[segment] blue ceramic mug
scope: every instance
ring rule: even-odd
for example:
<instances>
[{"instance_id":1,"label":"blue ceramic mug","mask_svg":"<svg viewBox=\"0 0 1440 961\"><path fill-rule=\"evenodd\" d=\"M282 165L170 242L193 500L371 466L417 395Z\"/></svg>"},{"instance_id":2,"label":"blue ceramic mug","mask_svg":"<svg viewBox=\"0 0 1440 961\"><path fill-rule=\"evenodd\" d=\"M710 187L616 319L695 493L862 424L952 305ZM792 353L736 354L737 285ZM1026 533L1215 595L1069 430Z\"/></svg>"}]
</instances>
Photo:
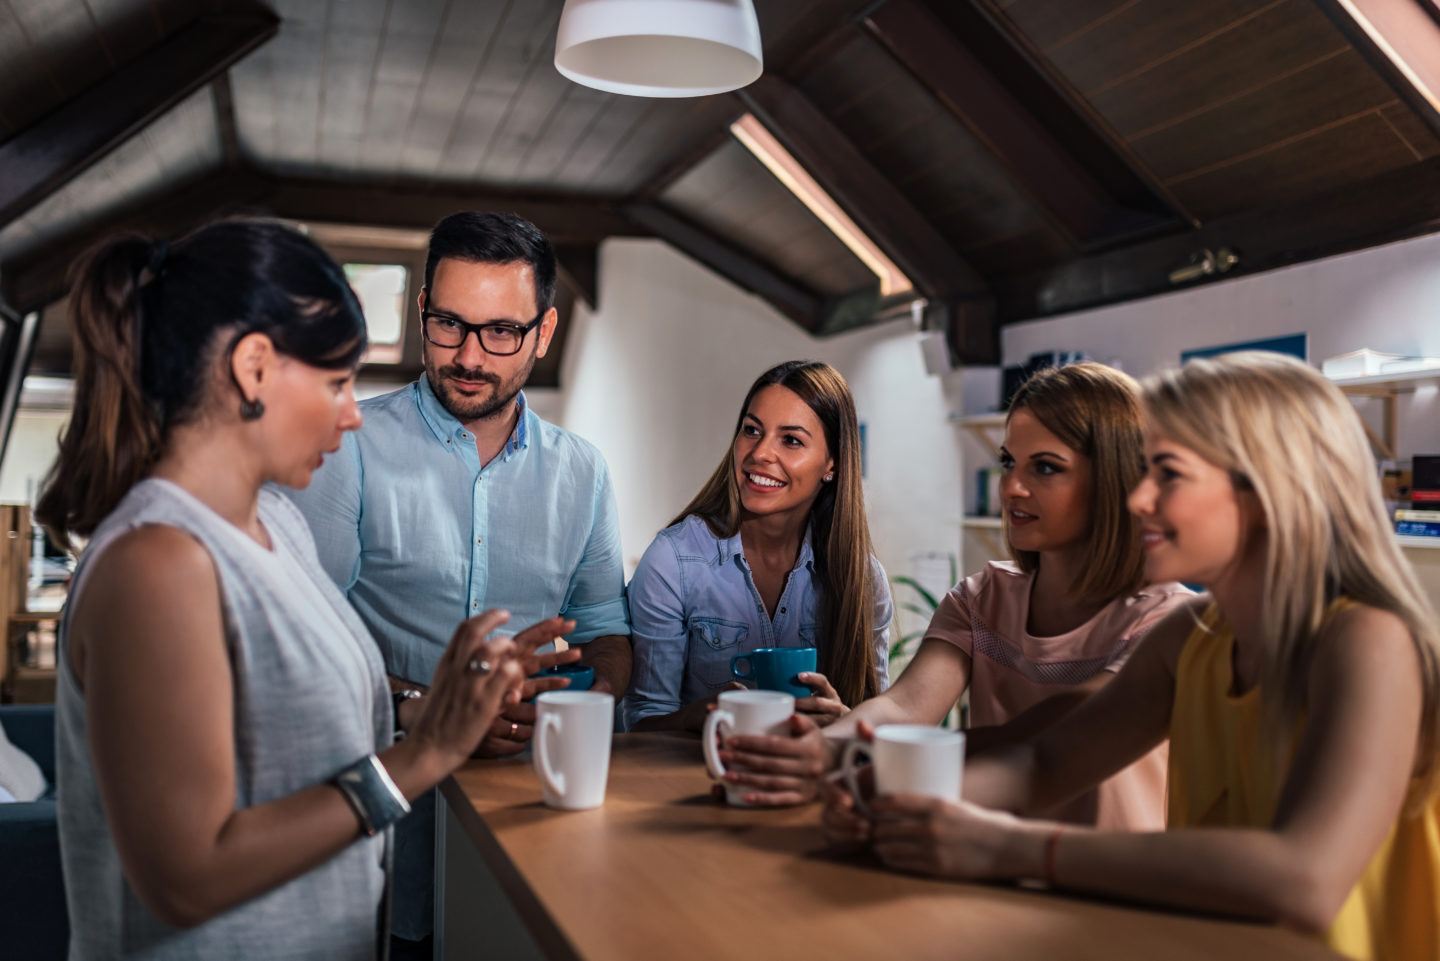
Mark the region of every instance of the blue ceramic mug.
<instances>
[{"instance_id":1,"label":"blue ceramic mug","mask_svg":"<svg viewBox=\"0 0 1440 961\"><path fill-rule=\"evenodd\" d=\"M812 689L797 680L796 675L805 672L815 672L817 664L817 651L816 647L788 648L763 648L731 657L731 672L736 678L754 683L758 689L786 692L798 698L810 696L814 693Z\"/></svg>"},{"instance_id":2,"label":"blue ceramic mug","mask_svg":"<svg viewBox=\"0 0 1440 961\"><path fill-rule=\"evenodd\" d=\"M579 663L568 663L552 666L541 671L533 677L540 678L548 678L559 677L569 680L569 686L562 690L577 691L588 691L594 683L594 671L593 667Z\"/></svg>"}]
</instances>

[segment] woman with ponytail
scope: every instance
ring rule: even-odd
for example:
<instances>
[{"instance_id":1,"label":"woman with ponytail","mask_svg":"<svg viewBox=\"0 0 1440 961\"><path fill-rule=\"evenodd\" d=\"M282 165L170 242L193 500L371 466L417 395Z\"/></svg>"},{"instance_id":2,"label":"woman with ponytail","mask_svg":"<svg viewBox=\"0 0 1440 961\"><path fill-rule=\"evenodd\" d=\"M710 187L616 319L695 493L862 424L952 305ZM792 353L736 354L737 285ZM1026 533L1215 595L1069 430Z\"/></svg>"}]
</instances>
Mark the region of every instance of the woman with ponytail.
<instances>
[{"instance_id":1,"label":"woman with ponytail","mask_svg":"<svg viewBox=\"0 0 1440 961\"><path fill-rule=\"evenodd\" d=\"M505 640L486 637L507 615L490 611L459 626L424 702L406 702L406 740L393 744L395 717L378 651L320 566L304 519L268 483L303 486L345 432L361 425L351 386L366 340L364 317L339 268L313 242L277 224L222 221L170 246L131 235L104 243L79 264L71 280L77 373L76 406L36 512L60 543L88 539L60 630L57 724L60 835L71 927L70 958L367 959L381 955L391 824L422 794L467 758L504 702L515 699L533 647L565 631L558 618Z\"/></svg>"},{"instance_id":2,"label":"woman with ponytail","mask_svg":"<svg viewBox=\"0 0 1440 961\"><path fill-rule=\"evenodd\" d=\"M626 726L640 731L673 728L698 730L716 694L732 685L731 657L760 648L817 646L819 671L798 676L815 694L798 700L796 707L824 725L887 687L888 632L894 610L885 574L872 552L861 484L858 422L849 388L837 370L823 363L790 361L764 372L746 394L731 447L701 491L647 550L628 589L635 663L623 710Z\"/></svg>"}]
</instances>

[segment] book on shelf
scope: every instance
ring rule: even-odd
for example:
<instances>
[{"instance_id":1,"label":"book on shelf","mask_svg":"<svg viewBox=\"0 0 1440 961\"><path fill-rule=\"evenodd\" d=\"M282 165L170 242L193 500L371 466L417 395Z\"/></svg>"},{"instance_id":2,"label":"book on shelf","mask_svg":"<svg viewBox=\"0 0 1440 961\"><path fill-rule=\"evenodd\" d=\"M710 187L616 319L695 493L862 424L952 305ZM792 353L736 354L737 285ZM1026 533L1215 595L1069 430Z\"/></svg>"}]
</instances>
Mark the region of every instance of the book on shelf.
<instances>
[{"instance_id":1,"label":"book on shelf","mask_svg":"<svg viewBox=\"0 0 1440 961\"><path fill-rule=\"evenodd\" d=\"M1440 509L1407 509L1402 508L1394 510L1394 521L1407 521L1440 523Z\"/></svg>"},{"instance_id":2,"label":"book on shelf","mask_svg":"<svg viewBox=\"0 0 1440 961\"><path fill-rule=\"evenodd\" d=\"M1395 525L1395 534L1403 536L1434 537L1440 540L1440 521L1433 522L1398 520Z\"/></svg>"}]
</instances>

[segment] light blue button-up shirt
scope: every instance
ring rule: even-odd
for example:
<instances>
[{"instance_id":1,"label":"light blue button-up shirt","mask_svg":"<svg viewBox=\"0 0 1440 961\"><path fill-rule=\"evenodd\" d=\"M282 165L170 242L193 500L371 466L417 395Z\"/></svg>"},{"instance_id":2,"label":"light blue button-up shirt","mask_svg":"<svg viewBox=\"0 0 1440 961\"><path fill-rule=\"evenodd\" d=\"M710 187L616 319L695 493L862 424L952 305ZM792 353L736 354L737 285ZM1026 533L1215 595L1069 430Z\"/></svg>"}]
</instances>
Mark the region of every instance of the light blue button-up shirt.
<instances>
[{"instance_id":1,"label":"light blue button-up shirt","mask_svg":"<svg viewBox=\"0 0 1440 961\"><path fill-rule=\"evenodd\" d=\"M558 613L578 621L568 640L582 644L601 636L629 634L616 500L604 459L592 444L537 417L519 395L520 418L504 450L482 469L473 434L441 406L425 376L397 391L361 402L364 426L345 436L340 451L328 457L305 490L286 490L309 520L322 563L369 627L393 676L428 685L442 652L460 621L493 607L510 610L512 632Z\"/></svg>"},{"instance_id":2,"label":"light blue button-up shirt","mask_svg":"<svg viewBox=\"0 0 1440 961\"><path fill-rule=\"evenodd\" d=\"M813 551L808 530L772 617L767 612L744 556L740 535L718 539L698 516L692 515L659 533L644 555L627 590L635 652L630 687L621 707L626 729L642 718L672 713L691 702L711 697L732 681L731 657L761 648L824 646L825 639L817 636L819 617ZM893 604L884 569L872 558L874 585L873 644L881 691L888 687L889 630L893 617Z\"/></svg>"}]
</instances>

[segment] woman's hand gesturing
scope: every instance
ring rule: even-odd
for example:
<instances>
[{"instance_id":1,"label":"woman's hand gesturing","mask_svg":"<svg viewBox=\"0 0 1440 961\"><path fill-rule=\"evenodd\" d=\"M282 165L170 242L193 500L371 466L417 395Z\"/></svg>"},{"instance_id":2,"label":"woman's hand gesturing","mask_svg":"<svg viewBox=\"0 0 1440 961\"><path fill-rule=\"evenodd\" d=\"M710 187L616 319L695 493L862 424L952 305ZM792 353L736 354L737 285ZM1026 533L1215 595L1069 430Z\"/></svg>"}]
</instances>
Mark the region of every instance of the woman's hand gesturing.
<instances>
[{"instance_id":1,"label":"woman's hand gesturing","mask_svg":"<svg viewBox=\"0 0 1440 961\"><path fill-rule=\"evenodd\" d=\"M513 638L488 636L510 618L507 611L491 610L461 623L437 666L429 693L422 700L422 710L408 734L442 758L447 772L463 763L479 743L505 704L518 702L524 677L519 648Z\"/></svg>"}]
</instances>

